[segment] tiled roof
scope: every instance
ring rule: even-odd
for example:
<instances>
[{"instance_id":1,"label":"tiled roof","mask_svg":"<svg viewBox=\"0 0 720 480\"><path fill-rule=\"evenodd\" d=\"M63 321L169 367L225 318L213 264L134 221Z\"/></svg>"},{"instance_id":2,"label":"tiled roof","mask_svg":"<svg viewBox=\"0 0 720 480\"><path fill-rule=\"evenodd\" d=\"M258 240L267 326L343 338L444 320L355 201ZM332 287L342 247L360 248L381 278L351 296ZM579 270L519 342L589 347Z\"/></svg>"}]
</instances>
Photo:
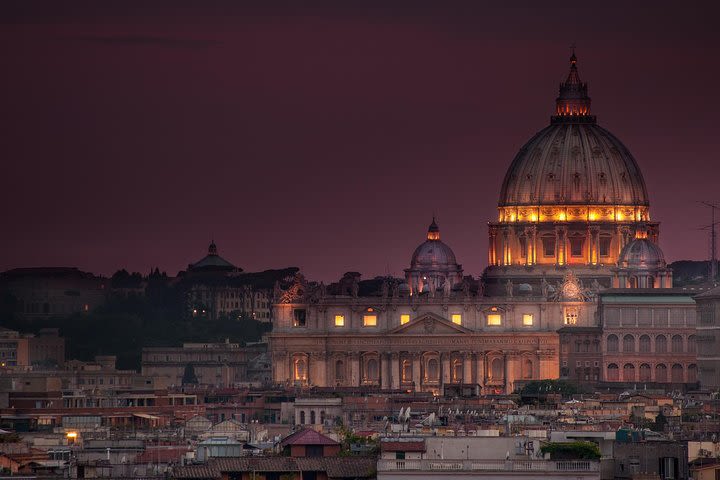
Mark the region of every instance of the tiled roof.
<instances>
[{"instance_id":1,"label":"tiled roof","mask_svg":"<svg viewBox=\"0 0 720 480\"><path fill-rule=\"evenodd\" d=\"M245 472L249 471L262 472L322 472L326 472L329 478L365 478L375 476L376 462L375 458L331 457L301 457L297 458L289 457L240 457L238 458L220 458L214 459L207 465L217 472ZM179 478L194 478L192 477L175 477Z\"/></svg>"},{"instance_id":2,"label":"tiled roof","mask_svg":"<svg viewBox=\"0 0 720 480\"><path fill-rule=\"evenodd\" d=\"M221 478L221 472L211 465L192 465L179 467L175 467L172 472L171 478L184 479L207 480L212 480Z\"/></svg>"},{"instance_id":3,"label":"tiled roof","mask_svg":"<svg viewBox=\"0 0 720 480\"><path fill-rule=\"evenodd\" d=\"M408 441L406 442L381 442L381 450L385 452L395 452L399 451L412 452L425 452L425 441Z\"/></svg>"},{"instance_id":4,"label":"tiled roof","mask_svg":"<svg viewBox=\"0 0 720 480\"><path fill-rule=\"evenodd\" d=\"M338 445L339 443L326 436L319 433L311 429L304 429L288 436L281 441L281 446L294 445Z\"/></svg>"}]
</instances>

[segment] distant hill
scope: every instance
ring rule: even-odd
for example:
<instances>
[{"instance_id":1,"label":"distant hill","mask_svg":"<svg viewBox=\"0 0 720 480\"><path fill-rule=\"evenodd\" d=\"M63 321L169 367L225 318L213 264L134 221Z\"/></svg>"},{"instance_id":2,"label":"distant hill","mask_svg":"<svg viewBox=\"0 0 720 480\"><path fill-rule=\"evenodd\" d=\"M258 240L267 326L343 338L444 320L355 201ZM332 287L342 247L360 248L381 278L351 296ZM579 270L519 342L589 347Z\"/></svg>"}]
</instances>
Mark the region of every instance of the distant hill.
<instances>
[{"instance_id":1,"label":"distant hill","mask_svg":"<svg viewBox=\"0 0 720 480\"><path fill-rule=\"evenodd\" d=\"M673 271L673 283L675 287L679 287L702 284L708 280L709 266L709 261L680 260L671 263L669 266Z\"/></svg>"}]
</instances>

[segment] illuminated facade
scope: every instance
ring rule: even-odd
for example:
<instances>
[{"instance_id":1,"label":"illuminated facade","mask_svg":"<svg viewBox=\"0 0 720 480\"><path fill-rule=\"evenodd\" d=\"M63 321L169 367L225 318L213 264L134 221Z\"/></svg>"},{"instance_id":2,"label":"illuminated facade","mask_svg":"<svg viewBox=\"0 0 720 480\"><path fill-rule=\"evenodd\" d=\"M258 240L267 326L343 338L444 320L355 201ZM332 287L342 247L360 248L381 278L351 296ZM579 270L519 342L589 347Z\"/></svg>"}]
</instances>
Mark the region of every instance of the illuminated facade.
<instances>
[{"instance_id":1,"label":"illuminated facade","mask_svg":"<svg viewBox=\"0 0 720 480\"><path fill-rule=\"evenodd\" d=\"M611 289L640 290L672 287L672 276L657 245L659 228L650 218L648 194L639 167L625 145L598 124L591 114L587 85L580 81L574 53L567 79L562 83L551 123L523 146L510 166L501 189L498 220L489 224L488 266L480 280L465 276L450 247L441 241L440 230L433 218L425 242L416 248L404 279L384 278L361 282L357 276L348 276L336 284L325 286L298 278L290 289L275 291L274 330L270 337L274 381L278 384L355 387L443 392L448 386L477 385L483 393L509 392L526 381L561 377L591 382L606 381L608 364L605 338L598 312L598 295ZM683 382L694 380L692 352L683 352ZM674 331L688 345L694 320L689 316ZM642 324L623 323L623 335L633 334ZM647 363L633 357L639 371Z\"/></svg>"}]
</instances>

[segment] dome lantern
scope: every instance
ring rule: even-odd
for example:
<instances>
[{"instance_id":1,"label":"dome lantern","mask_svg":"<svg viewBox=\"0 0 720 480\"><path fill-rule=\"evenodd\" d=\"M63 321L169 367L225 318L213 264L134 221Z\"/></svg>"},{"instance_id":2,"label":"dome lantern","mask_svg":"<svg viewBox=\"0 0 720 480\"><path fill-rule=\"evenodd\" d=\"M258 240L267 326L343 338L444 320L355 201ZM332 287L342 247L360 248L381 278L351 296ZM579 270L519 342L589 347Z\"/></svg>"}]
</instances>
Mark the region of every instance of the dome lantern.
<instances>
[{"instance_id":1,"label":"dome lantern","mask_svg":"<svg viewBox=\"0 0 720 480\"><path fill-rule=\"evenodd\" d=\"M583 83L580 79L577 67L577 58L573 50L570 60L570 70L567 78L564 83L561 83L559 89L559 95L556 100L556 109L555 114L551 119L553 123L562 123L566 122L581 123L595 123L595 116L590 115L590 110L591 100L588 94L588 90L587 83Z\"/></svg>"}]
</instances>

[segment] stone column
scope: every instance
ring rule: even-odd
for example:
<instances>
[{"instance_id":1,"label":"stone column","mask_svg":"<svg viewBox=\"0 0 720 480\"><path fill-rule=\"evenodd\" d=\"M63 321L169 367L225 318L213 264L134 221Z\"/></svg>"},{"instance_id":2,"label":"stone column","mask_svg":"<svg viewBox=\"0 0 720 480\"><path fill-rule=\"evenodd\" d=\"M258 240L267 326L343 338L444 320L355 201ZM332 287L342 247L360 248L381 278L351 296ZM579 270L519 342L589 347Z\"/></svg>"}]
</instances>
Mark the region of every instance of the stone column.
<instances>
[{"instance_id":1,"label":"stone column","mask_svg":"<svg viewBox=\"0 0 720 480\"><path fill-rule=\"evenodd\" d=\"M591 239L590 248L590 264L595 265L599 264L599 227L595 226L590 227L590 241Z\"/></svg>"},{"instance_id":2,"label":"stone column","mask_svg":"<svg viewBox=\"0 0 720 480\"><path fill-rule=\"evenodd\" d=\"M446 353L441 353L441 373L440 382L442 386L446 384L451 383L451 371L450 356L450 352Z\"/></svg>"},{"instance_id":3,"label":"stone column","mask_svg":"<svg viewBox=\"0 0 720 480\"><path fill-rule=\"evenodd\" d=\"M471 353L467 352L463 352L463 374L462 383L468 384L472 383L472 357Z\"/></svg>"},{"instance_id":4,"label":"stone column","mask_svg":"<svg viewBox=\"0 0 720 480\"><path fill-rule=\"evenodd\" d=\"M359 363L360 359L358 353L353 352L349 355L350 361L350 373L349 386L359 386L361 382L360 371L360 365Z\"/></svg>"},{"instance_id":5,"label":"stone column","mask_svg":"<svg viewBox=\"0 0 720 480\"><path fill-rule=\"evenodd\" d=\"M510 232L509 227L505 227L502 232L503 250L503 265L511 265L511 257L509 241L510 241Z\"/></svg>"},{"instance_id":6,"label":"stone column","mask_svg":"<svg viewBox=\"0 0 720 480\"><path fill-rule=\"evenodd\" d=\"M556 241L556 249L555 253L556 261L556 265L567 265L566 244L566 234L567 230L565 226L558 226L555 231Z\"/></svg>"},{"instance_id":7,"label":"stone column","mask_svg":"<svg viewBox=\"0 0 720 480\"><path fill-rule=\"evenodd\" d=\"M413 368L412 375L416 390L420 392L421 382L421 369L420 354L414 351L412 355Z\"/></svg>"},{"instance_id":8,"label":"stone column","mask_svg":"<svg viewBox=\"0 0 720 480\"><path fill-rule=\"evenodd\" d=\"M399 389L400 387L401 374L400 367L400 357L398 353L394 352L390 354L391 360L391 385L393 389Z\"/></svg>"},{"instance_id":9,"label":"stone column","mask_svg":"<svg viewBox=\"0 0 720 480\"><path fill-rule=\"evenodd\" d=\"M486 356L486 352L477 352L477 364L476 381L479 385L484 386L487 376Z\"/></svg>"},{"instance_id":10,"label":"stone column","mask_svg":"<svg viewBox=\"0 0 720 480\"><path fill-rule=\"evenodd\" d=\"M391 384L390 383L391 378L390 369L390 353L380 353L380 361L381 389L389 389Z\"/></svg>"}]
</instances>

